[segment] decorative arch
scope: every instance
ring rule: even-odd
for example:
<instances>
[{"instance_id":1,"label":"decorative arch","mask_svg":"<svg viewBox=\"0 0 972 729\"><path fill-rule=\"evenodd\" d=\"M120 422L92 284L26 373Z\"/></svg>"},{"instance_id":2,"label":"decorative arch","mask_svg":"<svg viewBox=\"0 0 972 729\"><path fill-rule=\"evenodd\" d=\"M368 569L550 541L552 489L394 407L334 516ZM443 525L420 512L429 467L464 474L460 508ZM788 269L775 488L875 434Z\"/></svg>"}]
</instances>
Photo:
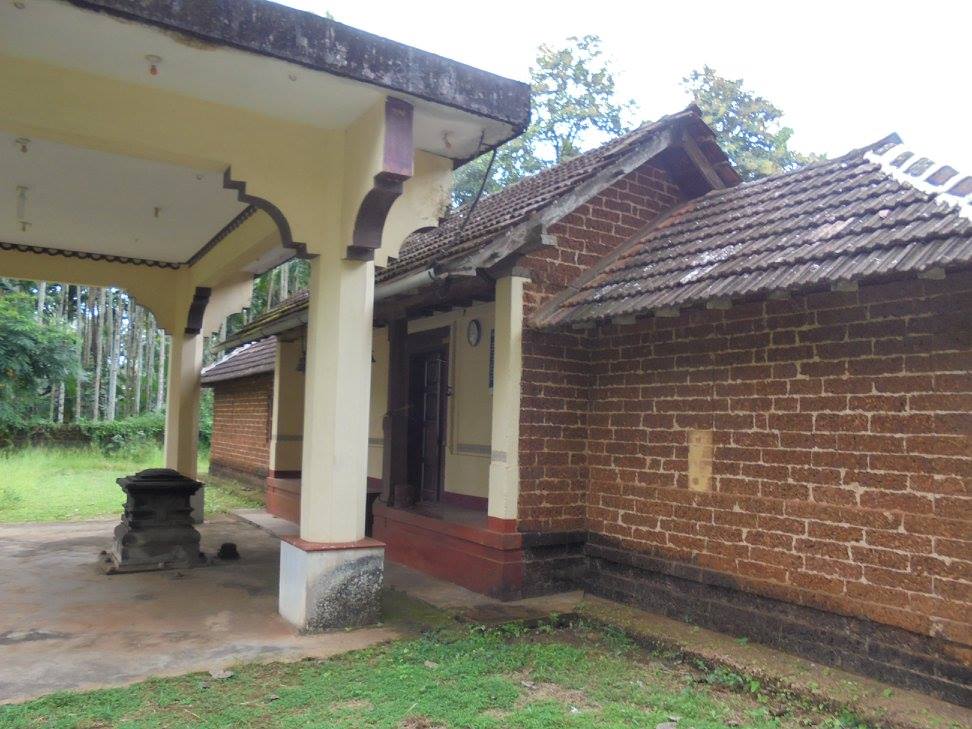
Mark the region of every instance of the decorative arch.
<instances>
[{"instance_id":1,"label":"decorative arch","mask_svg":"<svg viewBox=\"0 0 972 729\"><path fill-rule=\"evenodd\" d=\"M293 240L291 228L283 212L275 205L266 199L246 193L246 181L233 179L231 168L227 167L223 175L223 188L235 190L239 201L264 212L273 220L279 230L283 246L294 250L298 258L307 259L314 257L307 250L307 245Z\"/></svg>"}]
</instances>

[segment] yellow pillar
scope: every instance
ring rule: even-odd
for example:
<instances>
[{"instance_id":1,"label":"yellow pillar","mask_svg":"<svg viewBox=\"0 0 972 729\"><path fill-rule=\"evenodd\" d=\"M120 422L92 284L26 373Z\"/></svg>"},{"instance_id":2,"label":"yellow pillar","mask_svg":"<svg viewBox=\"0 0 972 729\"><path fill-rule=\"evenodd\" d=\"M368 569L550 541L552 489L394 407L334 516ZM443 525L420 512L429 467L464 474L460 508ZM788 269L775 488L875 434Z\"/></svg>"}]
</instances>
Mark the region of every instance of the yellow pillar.
<instances>
[{"instance_id":1,"label":"yellow pillar","mask_svg":"<svg viewBox=\"0 0 972 729\"><path fill-rule=\"evenodd\" d=\"M489 470L488 515L491 519L515 520L517 516L519 489L519 466L518 461L520 409L522 370L523 288L526 277L507 276L497 280L495 294L495 317L494 376L491 437L491 457Z\"/></svg>"},{"instance_id":2,"label":"yellow pillar","mask_svg":"<svg viewBox=\"0 0 972 729\"><path fill-rule=\"evenodd\" d=\"M364 538L366 497L373 304L374 264L369 262L342 260L322 255L311 262L310 295L308 316L302 468L300 537L310 542L333 543L354 542Z\"/></svg>"},{"instance_id":3,"label":"yellow pillar","mask_svg":"<svg viewBox=\"0 0 972 729\"><path fill-rule=\"evenodd\" d=\"M301 468L304 398L304 374L300 369L300 361L302 354L302 340L284 341L278 339L276 345L269 468L272 477L294 478Z\"/></svg>"},{"instance_id":4,"label":"yellow pillar","mask_svg":"<svg viewBox=\"0 0 972 729\"><path fill-rule=\"evenodd\" d=\"M166 466L190 478L196 478L198 470L198 445L200 378L203 350L203 336L186 334L180 330L174 330L171 336L168 379L164 449ZM194 521L201 524L204 514L204 497L202 487L192 499Z\"/></svg>"}]
</instances>

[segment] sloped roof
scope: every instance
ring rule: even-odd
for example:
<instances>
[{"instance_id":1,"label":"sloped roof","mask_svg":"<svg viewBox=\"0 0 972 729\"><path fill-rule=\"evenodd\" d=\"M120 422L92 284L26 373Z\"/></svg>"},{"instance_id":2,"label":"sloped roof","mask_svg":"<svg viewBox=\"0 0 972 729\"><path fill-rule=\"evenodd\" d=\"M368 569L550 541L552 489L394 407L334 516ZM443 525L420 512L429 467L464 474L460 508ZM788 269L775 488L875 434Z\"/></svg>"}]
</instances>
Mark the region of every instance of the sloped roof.
<instances>
[{"instance_id":1,"label":"sloped roof","mask_svg":"<svg viewBox=\"0 0 972 729\"><path fill-rule=\"evenodd\" d=\"M243 345L224 356L216 362L202 369L201 384L205 386L228 380L232 380L264 373L272 373L275 368L275 345L276 341L274 337L269 337L261 340Z\"/></svg>"},{"instance_id":2,"label":"sloped roof","mask_svg":"<svg viewBox=\"0 0 972 729\"><path fill-rule=\"evenodd\" d=\"M463 226L470 204L466 203L453 211L436 228L411 234L402 245L398 257L377 273L377 282L387 281L487 243L504 231L523 221L637 149L638 145L666 129L682 124L695 139L700 150L726 184L735 184L740 179L716 141L712 132L701 119L700 111L693 105L683 111L646 124L599 147L508 186L481 199L468 222Z\"/></svg>"},{"instance_id":3,"label":"sloped roof","mask_svg":"<svg viewBox=\"0 0 972 729\"><path fill-rule=\"evenodd\" d=\"M681 127L692 137L703 155L726 184L736 184L740 178L716 142L712 130L702 121L699 109L693 105L680 112L643 125L637 129L558 165L521 180L481 199L468 223L462 228L469 204L458 207L435 229L411 234L403 244L398 258L389 260L389 266L376 272L376 281L382 283L487 245L508 229L558 201L581 185L638 150L658 133L674 127ZM289 321L288 317L307 308L308 294L304 291L298 293L259 316L237 332L234 339L260 337L275 333Z\"/></svg>"},{"instance_id":4,"label":"sloped roof","mask_svg":"<svg viewBox=\"0 0 972 729\"><path fill-rule=\"evenodd\" d=\"M704 303L714 299L753 297L775 291L785 291L972 265L972 177L962 177L953 169L906 152L895 134L877 144L835 159L707 194L680 206L576 280L568 292L538 314L533 324L544 327L588 322Z\"/></svg>"}]
</instances>

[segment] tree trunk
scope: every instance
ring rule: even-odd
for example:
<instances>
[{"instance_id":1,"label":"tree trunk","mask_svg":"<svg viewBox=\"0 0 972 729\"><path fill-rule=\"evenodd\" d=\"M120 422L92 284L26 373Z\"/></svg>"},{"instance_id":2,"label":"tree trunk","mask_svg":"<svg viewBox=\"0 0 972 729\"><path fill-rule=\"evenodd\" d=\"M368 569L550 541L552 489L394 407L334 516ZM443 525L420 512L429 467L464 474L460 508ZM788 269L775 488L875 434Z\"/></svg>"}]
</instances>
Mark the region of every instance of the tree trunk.
<instances>
[{"instance_id":1,"label":"tree trunk","mask_svg":"<svg viewBox=\"0 0 972 729\"><path fill-rule=\"evenodd\" d=\"M90 328L87 324L87 317L82 295L83 290L82 286L76 286L75 322L80 348L78 355L78 368L75 380L75 404L73 416L75 422L79 421L82 417L83 389L83 378L87 349L90 343L89 338Z\"/></svg>"},{"instance_id":2,"label":"tree trunk","mask_svg":"<svg viewBox=\"0 0 972 729\"><path fill-rule=\"evenodd\" d=\"M141 384L143 363L142 310L139 306L135 311L135 320L132 327L133 331L133 337L134 353L129 354L133 359L133 377L128 389L133 396L132 407L129 414L136 416L140 414L142 389Z\"/></svg>"},{"instance_id":3,"label":"tree trunk","mask_svg":"<svg viewBox=\"0 0 972 729\"><path fill-rule=\"evenodd\" d=\"M165 398L165 360L166 340L164 331L157 331L158 340L158 347L157 384L155 409L157 413L162 411Z\"/></svg>"},{"instance_id":4,"label":"tree trunk","mask_svg":"<svg viewBox=\"0 0 972 729\"><path fill-rule=\"evenodd\" d=\"M289 261L283 264L280 268L280 300L283 301L290 297L290 274L291 262Z\"/></svg>"},{"instance_id":5,"label":"tree trunk","mask_svg":"<svg viewBox=\"0 0 972 729\"><path fill-rule=\"evenodd\" d=\"M52 408L56 413L56 420L59 424L64 422L65 386L65 381L58 382L56 390L56 403L55 400L55 393L52 391ZM66 319L69 286L62 284L59 288L60 297L58 305L58 309L57 320L59 325L63 324ZM52 413L52 421L55 416Z\"/></svg>"},{"instance_id":6,"label":"tree trunk","mask_svg":"<svg viewBox=\"0 0 972 729\"><path fill-rule=\"evenodd\" d=\"M271 269L268 279L265 312L273 307L274 291L274 285L276 278L275 272Z\"/></svg>"},{"instance_id":7,"label":"tree trunk","mask_svg":"<svg viewBox=\"0 0 972 729\"><path fill-rule=\"evenodd\" d=\"M92 420L98 421L100 414L100 398L103 351L102 345L106 299L106 290L102 287L98 292L98 300L97 309L94 313L93 332L92 340L95 359L95 368L93 385L92 408Z\"/></svg>"},{"instance_id":8,"label":"tree trunk","mask_svg":"<svg viewBox=\"0 0 972 729\"><path fill-rule=\"evenodd\" d=\"M37 319L43 321L44 317L46 301L47 285L47 281L41 281L37 283L38 294L37 292Z\"/></svg>"},{"instance_id":9,"label":"tree trunk","mask_svg":"<svg viewBox=\"0 0 972 729\"><path fill-rule=\"evenodd\" d=\"M109 362L109 375L107 401L107 420L111 421L115 420L117 403L117 390L120 359L122 312L122 307L116 296L115 301L109 306L108 311L111 321L109 328L111 339Z\"/></svg>"},{"instance_id":10,"label":"tree trunk","mask_svg":"<svg viewBox=\"0 0 972 729\"><path fill-rule=\"evenodd\" d=\"M145 391L144 396L144 402L147 410L153 403L152 395L153 395L155 351L157 336L154 316L150 312L146 312L146 327L145 336L147 341L144 362L145 375L144 382Z\"/></svg>"},{"instance_id":11,"label":"tree trunk","mask_svg":"<svg viewBox=\"0 0 972 729\"><path fill-rule=\"evenodd\" d=\"M126 325L119 350L119 358L124 352L124 386L121 390L122 403L118 411L122 417L131 415L133 400L131 390L134 373L134 313L135 307L134 298L126 296L127 304L119 306L119 313L123 308L127 308Z\"/></svg>"}]
</instances>

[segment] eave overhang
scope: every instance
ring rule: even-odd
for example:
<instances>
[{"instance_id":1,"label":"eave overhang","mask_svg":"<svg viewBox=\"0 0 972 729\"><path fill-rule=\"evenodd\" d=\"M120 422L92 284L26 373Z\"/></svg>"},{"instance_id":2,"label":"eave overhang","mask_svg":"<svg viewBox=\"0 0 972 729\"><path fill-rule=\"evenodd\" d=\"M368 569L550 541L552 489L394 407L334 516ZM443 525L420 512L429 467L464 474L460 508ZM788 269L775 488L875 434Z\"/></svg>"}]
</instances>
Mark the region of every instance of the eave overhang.
<instances>
[{"instance_id":1,"label":"eave overhang","mask_svg":"<svg viewBox=\"0 0 972 729\"><path fill-rule=\"evenodd\" d=\"M342 24L334 20L265 0L195 0L191 3L172 0L66 0L73 5L128 20L191 36L206 43L217 44L277 59L367 84L508 124L511 130L507 138L490 140L490 147L520 134L528 125L530 116L530 90L528 84L506 78Z\"/></svg>"}]
</instances>

